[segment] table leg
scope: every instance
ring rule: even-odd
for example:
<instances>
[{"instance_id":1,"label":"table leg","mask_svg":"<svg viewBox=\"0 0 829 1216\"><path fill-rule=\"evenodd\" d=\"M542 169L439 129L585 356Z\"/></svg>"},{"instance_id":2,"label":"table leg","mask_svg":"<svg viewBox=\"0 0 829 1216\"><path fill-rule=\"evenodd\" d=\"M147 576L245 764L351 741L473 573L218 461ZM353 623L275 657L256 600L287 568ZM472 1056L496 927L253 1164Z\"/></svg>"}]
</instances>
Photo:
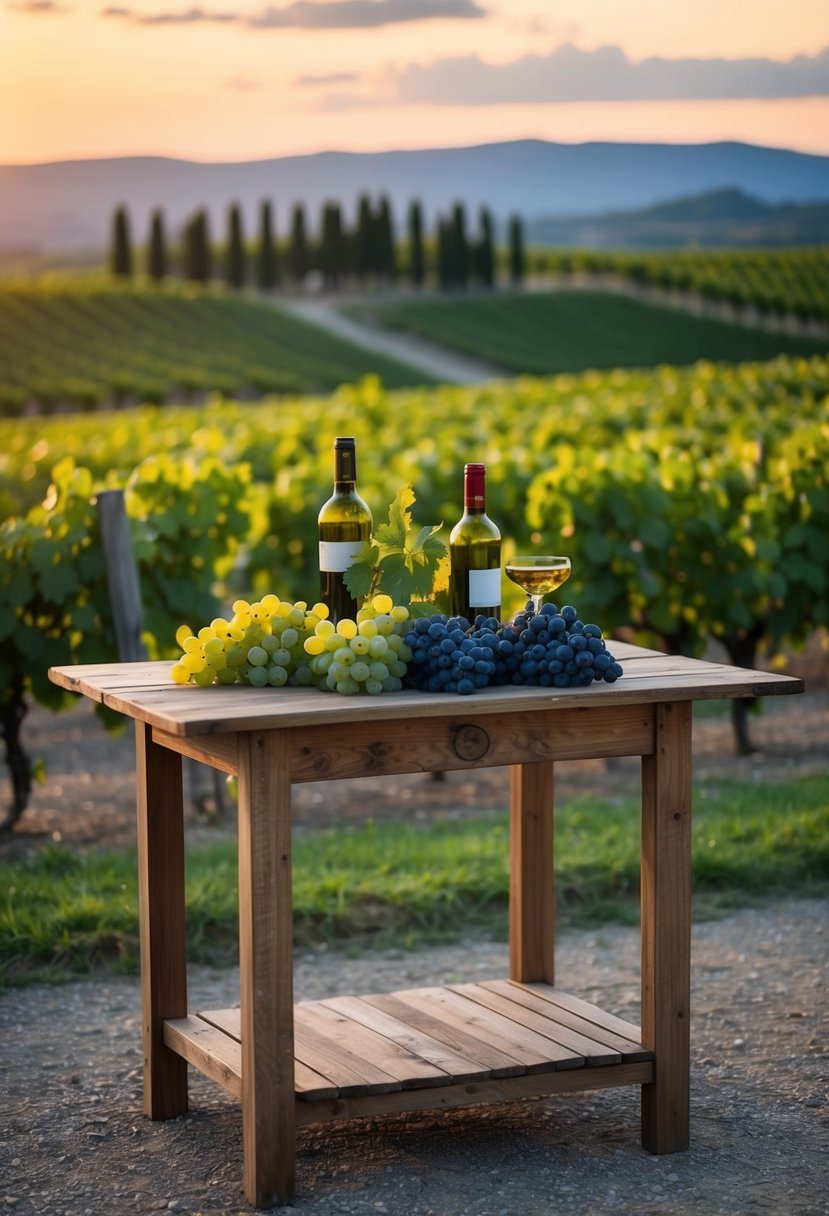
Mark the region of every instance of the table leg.
<instances>
[{"instance_id":1,"label":"table leg","mask_svg":"<svg viewBox=\"0 0 829 1216\"><path fill-rule=\"evenodd\" d=\"M555 896L553 854L553 794L554 766L551 761L510 766L510 885L509 908L510 976L514 981L554 983Z\"/></svg>"},{"instance_id":2,"label":"table leg","mask_svg":"<svg viewBox=\"0 0 829 1216\"><path fill-rule=\"evenodd\" d=\"M642 1089L642 1144L653 1153L668 1153L687 1149L689 1142L691 868L691 776L692 772L691 701L655 705L654 710L655 745L653 754L642 758L641 931L642 938L641 1021L643 1044L655 1053L655 1080Z\"/></svg>"},{"instance_id":3,"label":"table leg","mask_svg":"<svg viewBox=\"0 0 829 1216\"><path fill-rule=\"evenodd\" d=\"M291 789L286 732L248 732L238 734L239 780L238 837L243 1138L244 1142L244 1190L248 1201L259 1208L292 1201L294 1190L295 1150L293 999L293 935L291 869Z\"/></svg>"},{"instance_id":4,"label":"table leg","mask_svg":"<svg viewBox=\"0 0 829 1216\"><path fill-rule=\"evenodd\" d=\"M144 1057L144 1111L152 1119L170 1119L187 1111L187 1062L163 1043L163 1020L187 1015L184 884L184 842L181 756L154 743L150 726L136 721L137 831L142 1010Z\"/></svg>"}]
</instances>

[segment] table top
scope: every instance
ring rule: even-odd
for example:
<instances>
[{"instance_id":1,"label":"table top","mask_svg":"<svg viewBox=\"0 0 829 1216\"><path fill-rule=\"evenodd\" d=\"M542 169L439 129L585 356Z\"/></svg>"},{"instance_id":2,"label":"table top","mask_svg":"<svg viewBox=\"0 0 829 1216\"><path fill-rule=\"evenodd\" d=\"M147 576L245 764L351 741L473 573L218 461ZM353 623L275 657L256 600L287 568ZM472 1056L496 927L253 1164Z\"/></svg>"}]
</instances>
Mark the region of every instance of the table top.
<instances>
[{"instance_id":1,"label":"table top","mask_svg":"<svg viewBox=\"0 0 829 1216\"><path fill-rule=\"evenodd\" d=\"M803 692L803 682L797 678L661 653L621 642L612 642L611 651L624 668L624 674L615 684L597 683L587 687L565 689L511 686L482 689L470 696L409 690L372 696L343 696L311 687L183 686L171 682L169 661L77 665L51 668L48 677L59 686L86 696L118 712L180 737L229 732L364 721L488 715L522 710L579 709L584 707L711 699L747 698Z\"/></svg>"}]
</instances>

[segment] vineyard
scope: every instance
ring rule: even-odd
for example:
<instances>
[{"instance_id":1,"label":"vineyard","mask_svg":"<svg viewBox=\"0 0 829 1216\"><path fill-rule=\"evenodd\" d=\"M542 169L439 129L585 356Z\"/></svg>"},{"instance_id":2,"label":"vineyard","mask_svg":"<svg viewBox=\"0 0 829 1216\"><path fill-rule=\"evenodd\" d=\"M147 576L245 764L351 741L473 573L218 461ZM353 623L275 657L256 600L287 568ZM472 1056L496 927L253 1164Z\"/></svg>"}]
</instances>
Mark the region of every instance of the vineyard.
<instances>
[{"instance_id":1,"label":"vineyard","mask_svg":"<svg viewBox=\"0 0 829 1216\"><path fill-rule=\"evenodd\" d=\"M116 652L94 495L102 487L124 486L144 600L145 642L151 657L173 655L177 625L207 620L239 592L313 601L318 595L316 511L330 492L332 437L349 432L358 438L360 486L379 524L401 484L414 483L416 525L452 524L459 515L462 464L473 457L488 464L488 505L505 538L503 556L531 546L568 553L574 567L566 598L605 629L672 651L697 654L711 638L719 639L733 662L748 666L829 626L829 359L778 359L769 363L593 373L461 388L386 391L375 378L324 397L141 408L89 415L0 421L0 717L10 759L28 696L56 708L70 698L46 678L49 665L110 660ZM17 800L25 805L29 769L13 767ZM521 594L506 582L501 593L505 613Z\"/></svg>"},{"instance_id":2,"label":"vineyard","mask_svg":"<svg viewBox=\"0 0 829 1216\"><path fill-rule=\"evenodd\" d=\"M519 374L542 375L587 369L650 367L660 363L689 364L699 359L741 361L766 360L781 354L811 355L828 350L829 341L771 332L708 319L605 292L563 290L547 293L499 293L463 298L408 299L377 306L354 304L350 310L358 317L365 307L383 326L414 333Z\"/></svg>"},{"instance_id":3,"label":"vineyard","mask_svg":"<svg viewBox=\"0 0 829 1216\"><path fill-rule=\"evenodd\" d=\"M30 399L43 414L65 405L80 410L97 408L104 403L161 402L176 397L184 399L214 391L228 395L260 397L268 393L325 391L375 370L391 387L422 383L426 377L412 369L354 347L267 304L194 289L121 288L78 282L67 285L0 289L0 416L19 414Z\"/></svg>"},{"instance_id":4,"label":"vineyard","mask_svg":"<svg viewBox=\"0 0 829 1216\"><path fill-rule=\"evenodd\" d=\"M716 251L683 250L652 254L590 251L541 251L533 258L538 272L559 276L584 275L594 276L615 275L633 282L725 301L739 309L751 307L763 314L775 314L829 322L829 246L776 250Z\"/></svg>"}]
</instances>

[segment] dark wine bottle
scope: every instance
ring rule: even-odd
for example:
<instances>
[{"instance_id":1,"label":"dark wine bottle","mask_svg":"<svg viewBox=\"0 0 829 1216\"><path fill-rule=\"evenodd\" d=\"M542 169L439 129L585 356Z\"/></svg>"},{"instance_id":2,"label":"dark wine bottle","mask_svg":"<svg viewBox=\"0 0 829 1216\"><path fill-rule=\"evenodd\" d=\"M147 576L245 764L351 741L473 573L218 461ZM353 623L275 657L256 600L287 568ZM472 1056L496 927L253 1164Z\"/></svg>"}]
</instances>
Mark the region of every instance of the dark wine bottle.
<instances>
[{"instance_id":1,"label":"dark wine bottle","mask_svg":"<svg viewBox=\"0 0 829 1216\"><path fill-rule=\"evenodd\" d=\"M344 618L354 618L360 603L349 592L344 580L344 573L353 562L364 542L370 539L372 528L372 516L369 508L356 490L356 450L354 437L337 437L334 442L334 493L320 509L318 520L320 585L321 600L328 606L331 620L335 623Z\"/></svg>"},{"instance_id":2,"label":"dark wine bottle","mask_svg":"<svg viewBox=\"0 0 829 1216\"><path fill-rule=\"evenodd\" d=\"M473 624L477 615L500 618L501 558L501 537L498 528L485 512L485 464L466 464L464 472L464 514L452 530L450 536L450 611L452 615L463 616Z\"/></svg>"}]
</instances>

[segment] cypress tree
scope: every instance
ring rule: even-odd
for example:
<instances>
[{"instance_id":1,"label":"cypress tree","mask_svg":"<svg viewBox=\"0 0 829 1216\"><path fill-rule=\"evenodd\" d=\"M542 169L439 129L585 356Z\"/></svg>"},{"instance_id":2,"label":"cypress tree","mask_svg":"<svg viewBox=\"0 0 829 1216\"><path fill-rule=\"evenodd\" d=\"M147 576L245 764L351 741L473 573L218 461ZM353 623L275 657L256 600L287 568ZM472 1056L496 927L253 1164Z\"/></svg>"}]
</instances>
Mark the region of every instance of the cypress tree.
<instances>
[{"instance_id":1,"label":"cypress tree","mask_svg":"<svg viewBox=\"0 0 829 1216\"><path fill-rule=\"evenodd\" d=\"M376 243L376 268L379 276L388 281L393 281L396 275L396 265L394 231L390 203L387 195L381 195L375 221Z\"/></svg>"},{"instance_id":2,"label":"cypress tree","mask_svg":"<svg viewBox=\"0 0 829 1216\"><path fill-rule=\"evenodd\" d=\"M370 200L367 195L362 194L358 201L357 221L353 247L354 253L354 272L361 283L364 285L374 268L373 214Z\"/></svg>"},{"instance_id":3,"label":"cypress tree","mask_svg":"<svg viewBox=\"0 0 829 1216\"><path fill-rule=\"evenodd\" d=\"M491 289L494 285L494 270L495 264L493 226L491 214L487 207L482 207L480 213L480 236L476 251L476 272L480 282L486 287Z\"/></svg>"},{"instance_id":4,"label":"cypress tree","mask_svg":"<svg viewBox=\"0 0 829 1216\"><path fill-rule=\"evenodd\" d=\"M320 257L320 267L327 287L335 289L339 286L340 279L345 270L345 242L343 230L341 210L338 203L329 202L324 205L321 226Z\"/></svg>"},{"instance_id":5,"label":"cypress tree","mask_svg":"<svg viewBox=\"0 0 829 1216\"><path fill-rule=\"evenodd\" d=\"M452 251L453 241L452 237L451 222L439 216L437 230L437 257L438 281L440 289L445 291L451 287L453 282Z\"/></svg>"},{"instance_id":6,"label":"cypress tree","mask_svg":"<svg viewBox=\"0 0 829 1216\"><path fill-rule=\"evenodd\" d=\"M421 287L425 276L425 265L423 239L423 224L421 203L415 199L410 205L408 217L409 251L409 273L412 284L416 287Z\"/></svg>"},{"instance_id":7,"label":"cypress tree","mask_svg":"<svg viewBox=\"0 0 829 1216\"><path fill-rule=\"evenodd\" d=\"M156 209L152 214L147 259L147 272L150 278L159 283L166 277L168 270L166 243L164 229L163 216L160 209Z\"/></svg>"},{"instance_id":8,"label":"cypress tree","mask_svg":"<svg viewBox=\"0 0 829 1216\"><path fill-rule=\"evenodd\" d=\"M301 285L309 268L309 256L304 207L300 204L296 204L293 209L288 257L288 264L291 277L295 284Z\"/></svg>"},{"instance_id":9,"label":"cypress tree","mask_svg":"<svg viewBox=\"0 0 829 1216\"><path fill-rule=\"evenodd\" d=\"M234 203L230 207L228 217L228 242L226 256L226 281L232 289L239 290L244 287L246 279L246 256L245 252L241 211L239 205Z\"/></svg>"},{"instance_id":10,"label":"cypress tree","mask_svg":"<svg viewBox=\"0 0 829 1216\"><path fill-rule=\"evenodd\" d=\"M270 201L263 199L260 209L260 224L259 243L256 270L257 285L261 291L269 291L275 288L279 279L278 255L274 238L272 210Z\"/></svg>"},{"instance_id":11,"label":"cypress tree","mask_svg":"<svg viewBox=\"0 0 829 1216\"><path fill-rule=\"evenodd\" d=\"M110 259L111 273L117 277L130 278L133 272L133 265L129 223L126 207L120 205L116 210L113 217L112 240Z\"/></svg>"},{"instance_id":12,"label":"cypress tree","mask_svg":"<svg viewBox=\"0 0 829 1216\"><path fill-rule=\"evenodd\" d=\"M466 220L465 209L462 203L458 202L453 207L451 223L451 258L452 266L451 279L454 285L464 288L468 285L470 256L466 230Z\"/></svg>"},{"instance_id":13,"label":"cypress tree","mask_svg":"<svg viewBox=\"0 0 829 1216\"><path fill-rule=\"evenodd\" d=\"M203 210L198 212L189 220L185 230L185 263L184 268L185 278L194 282L207 283L211 276L211 261L207 215Z\"/></svg>"},{"instance_id":14,"label":"cypress tree","mask_svg":"<svg viewBox=\"0 0 829 1216\"><path fill-rule=\"evenodd\" d=\"M523 231L523 225L520 216L514 214L509 219L509 255L510 277L513 284L520 284L523 280L525 269L525 257Z\"/></svg>"}]
</instances>

